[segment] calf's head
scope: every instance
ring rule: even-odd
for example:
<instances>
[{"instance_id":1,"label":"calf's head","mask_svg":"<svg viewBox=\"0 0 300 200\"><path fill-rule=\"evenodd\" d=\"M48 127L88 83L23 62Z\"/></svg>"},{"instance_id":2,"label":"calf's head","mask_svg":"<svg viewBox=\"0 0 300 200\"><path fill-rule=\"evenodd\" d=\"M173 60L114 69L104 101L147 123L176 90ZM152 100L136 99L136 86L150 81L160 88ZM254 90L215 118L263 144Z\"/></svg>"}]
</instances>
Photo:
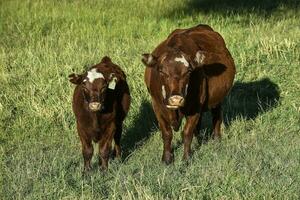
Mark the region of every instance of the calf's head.
<instances>
[{"instance_id":1,"label":"calf's head","mask_svg":"<svg viewBox=\"0 0 300 200\"><path fill-rule=\"evenodd\" d=\"M93 112L95 112L103 109L104 101L106 94L108 89L114 90L116 86L117 78L114 73L108 73L100 72L99 69L95 68L91 68L90 70L85 73L81 74L73 74L69 75L70 81L72 83L80 86L81 91L85 101L88 103L88 109Z\"/></svg>"},{"instance_id":2,"label":"calf's head","mask_svg":"<svg viewBox=\"0 0 300 200\"><path fill-rule=\"evenodd\" d=\"M177 109L184 106L185 98L187 94L190 75L194 69L202 64L204 59L204 55L200 53L200 51L195 54L193 59L188 55L180 51L170 51L172 52L167 52L158 57L151 54L143 54L142 61L146 66L158 71L161 85L161 91L164 102L167 108L172 109Z\"/></svg>"}]
</instances>

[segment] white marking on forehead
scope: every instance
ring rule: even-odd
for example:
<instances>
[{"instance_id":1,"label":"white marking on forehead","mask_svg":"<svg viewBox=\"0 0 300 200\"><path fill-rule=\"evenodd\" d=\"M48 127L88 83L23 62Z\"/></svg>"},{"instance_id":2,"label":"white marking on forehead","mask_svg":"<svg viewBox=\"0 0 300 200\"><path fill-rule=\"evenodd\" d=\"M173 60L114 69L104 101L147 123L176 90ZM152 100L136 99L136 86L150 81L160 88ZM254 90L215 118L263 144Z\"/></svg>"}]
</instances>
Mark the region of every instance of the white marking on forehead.
<instances>
[{"instance_id":1,"label":"white marking on forehead","mask_svg":"<svg viewBox=\"0 0 300 200\"><path fill-rule=\"evenodd\" d=\"M198 50L195 56L195 61L199 64L203 64L203 62L205 58L204 54L203 54L199 51Z\"/></svg>"},{"instance_id":2,"label":"white marking on forehead","mask_svg":"<svg viewBox=\"0 0 300 200\"><path fill-rule=\"evenodd\" d=\"M103 78L104 80L104 77L102 73L96 71L98 70L95 68L91 69L89 72L88 70L88 74L87 77L90 83L93 83L94 80L99 78Z\"/></svg>"},{"instance_id":3,"label":"white marking on forehead","mask_svg":"<svg viewBox=\"0 0 300 200\"><path fill-rule=\"evenodd\" d=\"M188 62L182 54L181 58L178 57L174 59L176 60L174 61L181 62L187 67L189 66L189 63Z\"/></svg>"},{"instance_id":4,"label":"white marking on forehead","mask_svg":"<svg viewBox=\"0 0 300 200\"><path fill-rule=\"evenodd\" d=\"M162 95L165 100L166 97L166 92L165 87L166 86L162 85Z\"/></svg>"}]
</instances>

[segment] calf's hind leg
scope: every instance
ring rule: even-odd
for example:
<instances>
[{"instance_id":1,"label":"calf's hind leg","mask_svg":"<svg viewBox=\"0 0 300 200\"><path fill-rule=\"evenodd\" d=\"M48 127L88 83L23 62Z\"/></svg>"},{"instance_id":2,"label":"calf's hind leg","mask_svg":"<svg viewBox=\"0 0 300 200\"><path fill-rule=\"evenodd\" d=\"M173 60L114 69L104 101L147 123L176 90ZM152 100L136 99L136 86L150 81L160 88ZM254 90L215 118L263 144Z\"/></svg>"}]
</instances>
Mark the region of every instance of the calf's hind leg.
<instances>
[{"instance_id":1,"label":"calf's hind leg","mask_svg":"<svg viewBox=\"0 0 300 200\"><path fill-rule=\"evenodd\" d=\"M212 116L213 128L213 138L216 139L221 139L221 131L222 115L222 111L221 104L220 104L214 108L211 109Z\"/></svg>"},{"instance_id":2,"label":"calf's hind leg","mask_svg":"<svg viewBox=\"0 0 300 200\"><path fill-rule=\"evenodd\" d=\"M120 143L122 131L122 124L117 124L116 129L116 131L114 135L114 143L115 141L114 148L114 156L116 156L116 158L120 158L121 156L121 147Z\"/></svg>"}]
</instances>

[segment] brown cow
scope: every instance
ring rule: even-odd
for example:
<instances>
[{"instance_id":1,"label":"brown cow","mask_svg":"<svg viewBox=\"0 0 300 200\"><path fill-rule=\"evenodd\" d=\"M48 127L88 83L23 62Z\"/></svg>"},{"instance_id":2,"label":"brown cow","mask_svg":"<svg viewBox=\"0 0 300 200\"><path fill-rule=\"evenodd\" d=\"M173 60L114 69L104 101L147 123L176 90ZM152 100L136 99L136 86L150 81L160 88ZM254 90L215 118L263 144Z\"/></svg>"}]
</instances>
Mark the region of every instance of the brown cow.
<instances>
[{"instance_id":1,"label":"brown cow","mask_svg":"<svg viewBox=\"0 0 300 200\"><path fill-rule=\"evenodd\" d=\"M162 135L164 147L162 159L167 165L173 161L173 156L171 147L172 137L172 128L177 131L179 128L182 117L186 116L186 123L182 134L184 146L184 152L183 159L187 159L190 157L193 134L199 132L202 115L204 111L211 110L213 119L213 138L221 138L220 126L222 121L221 104L225 97L231 89L235 74L235 67L234 62L229 52L221 35L207 25L199 25L188 29L177 29L170 34L166 40L159 44L151 54L143 54L142 62L146 65L145 76L145 82L152 99L152 105L159 124Z\"/></svg>"},{"instance_id":2,"label":"brown cow","mask_svg":"<svg viewBox=\"0 0 300 200\"><path fill-rule=\"evenodd\" d=\"M90 164L93 153L93 146L92 141L99 142L99 152L100 158L99 162L102 169L107 169L108 163L109 153L111 149L112 139L115 139L114 152L117 157L120 157L121 153L120 141L121 137L123 120L124 120L129 110L131 98L125 75L121 68L112 62L110 58L105 56L99 64L93 66L86 72L80 75L72 74L69 77L71 82L77 85L74 92L73 99L73 109L76 119L77 129L82 145L82 150L84 161L84 171L87 171L91 169L91 164Z\"/></svg>"}]
</instances>

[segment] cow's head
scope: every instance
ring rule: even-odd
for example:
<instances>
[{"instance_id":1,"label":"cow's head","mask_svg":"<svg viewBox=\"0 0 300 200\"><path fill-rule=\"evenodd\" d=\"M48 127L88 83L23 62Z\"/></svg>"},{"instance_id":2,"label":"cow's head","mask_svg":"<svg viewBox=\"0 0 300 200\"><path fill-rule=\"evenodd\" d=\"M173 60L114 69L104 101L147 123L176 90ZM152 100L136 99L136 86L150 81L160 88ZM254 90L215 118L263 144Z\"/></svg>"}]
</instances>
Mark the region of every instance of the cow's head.
<instances>
[{"instance_id":1,"label":"cow's head","mask_svg":"<svg viewBox=\"0 0 300 200\"><path fill-rule=\"evenodd\" d=\"M93 112L98 111L103 109L104 101L106 94L108 89L114 90L116 86L118 79L115 73L101 72L97 67L93 67L86 72L82 74L73 74L69 75L69 79L71 83L78 85L80 85L82 94L83 94L84 99L88 104L88 109Z\"/></svg>"},{"instance_id":2,"label":"cow's head","mask_svg":"<svg viewBox=\"0 0 300 200\"><path fill-rule=\"evenodd\" d=\"M194 56L187 55L181 51L172 51L162 54L159 58L151 54L143 54L142 62L148 67L153 68L158 71L160 79L161 84L161 91L166 107L170 109L177 109L184 106L185 100L187 93L188 89L188 85L191 72L197 67L202 66L204 56L199 50Z\"/></svg>"}]
</instances>

